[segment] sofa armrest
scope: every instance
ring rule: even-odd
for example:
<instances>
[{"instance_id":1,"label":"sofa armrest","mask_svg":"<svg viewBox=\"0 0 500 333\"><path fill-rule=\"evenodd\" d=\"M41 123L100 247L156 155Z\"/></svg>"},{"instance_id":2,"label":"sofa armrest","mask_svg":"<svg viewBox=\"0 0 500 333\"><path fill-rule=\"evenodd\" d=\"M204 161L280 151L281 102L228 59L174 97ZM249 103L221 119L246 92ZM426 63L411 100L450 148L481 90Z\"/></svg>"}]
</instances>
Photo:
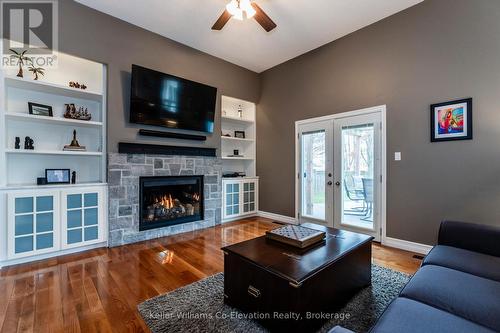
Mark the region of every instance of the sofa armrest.
<instances>
[{"instance_id":1,"label":"sofa armrest","mask_svg":"<svg viewBox=\"0 0 500 333\"><path fill-rule=\"evenodd\" d=\"M440 227L438 240L438 244L448 246L455 247L494 256L500 257L500 228L491 226L452 221L443 221Z\"/></svg>"}]
</instances>

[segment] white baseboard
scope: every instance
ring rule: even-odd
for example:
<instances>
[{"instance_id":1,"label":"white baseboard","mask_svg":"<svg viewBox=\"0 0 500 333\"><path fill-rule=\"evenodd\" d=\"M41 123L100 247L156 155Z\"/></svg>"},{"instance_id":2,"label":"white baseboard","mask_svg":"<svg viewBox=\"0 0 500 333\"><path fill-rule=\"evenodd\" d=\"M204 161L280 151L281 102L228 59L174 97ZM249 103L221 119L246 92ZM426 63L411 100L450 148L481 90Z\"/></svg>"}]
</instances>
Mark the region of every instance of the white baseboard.
<instances>
[{"instance_id":1,"label":"white baseboard","mask_svg":"<svg viewBox=\"0 0 500 333\"><path fill-rule=\"evenodd\" d=\"M246 214L231 218L221 220L221 224L223 224L240 220L247 218L258 216L259 216L258 212L254 213Z\"/></svg>"},{"instance_id":2,"label":"white baseboard","mask_svg":"<svg viewBox=\"0 0 500 333\"><path fill-rule=\"evenodd\" d=\"M383 245L404 250L421 254L427 255L432 248L433 246L422 244L404 240L394 238L386 237L385 238L382 242L382 246Z\"/></svg>"},{"instance_id":3,"label":"white baseboard","mask_svg":"<svg viewBox=\"0 0 500 333\"><path fill-rule=\"evenodd\" d=\"M32 256L23 258L0 261L0 269L4 267L20 264L36 261L43 260L55 257L81 252L98 248L107 247L107 242L103 242L95 244L64 250L58 251L50 253L39 255Z\"/></svg>"},{"instance_id":4,"label":"white baseboard","mask_svg":"<svg viewBox=\"0 0 500 333\"><path fill-rule=\"evenodd\" d=\"M258 214L259 217L262 217L278 221L279 222L281 222L291 224L297 224L297 219L293 217L277 214L263 211L259 211Z\"/></svg>"}]
</instances>

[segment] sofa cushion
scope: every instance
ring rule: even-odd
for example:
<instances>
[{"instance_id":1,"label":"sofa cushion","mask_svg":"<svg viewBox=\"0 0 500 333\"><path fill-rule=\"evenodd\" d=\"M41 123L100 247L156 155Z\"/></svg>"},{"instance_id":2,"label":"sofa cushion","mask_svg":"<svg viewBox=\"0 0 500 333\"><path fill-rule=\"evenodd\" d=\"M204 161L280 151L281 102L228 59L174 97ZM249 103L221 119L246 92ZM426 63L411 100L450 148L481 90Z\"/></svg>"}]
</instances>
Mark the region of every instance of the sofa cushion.
<instances>
[{"instance_id":1,"label":"sofa cushion","mask_svg":"<svg viewBox=\"0 0 500 333\"><path fill-rule=\"evenodd\" d=\"M421 268L412 278L402 291L400 296L416 300L443 310L492 329L500 332L500 282L480 277L470 274L443 267L431 265L426 265Z\"/></svg>"},{"instance_id":2,"label":"sofa cushion","mask_svg":"<svg viewBox=\"0 0 500 333\"><path fill-rule=\"evenodd\" d=\"M500 281L500 257L492 256L458 248L442 245L438 245L433 248L423 261L423 265L436 265L454 269L493 280Z\"/></svg>"},{"instance_id":3,"label":"sofa cushion","mask_svg":"<svg viewBox=\"0 0 500 333\"><path fill-rule=\"evenodd\" d=\"M370 332L377 333L398 333L402 332L409 333L418 333L422 332L431 333L444 333L448 332L459 333L468 333L473 332L477 333L494 332L489 329L444 311L416 301L401 297L392 302L379 319L376 325L372 328Z\"/></svg>"}]
</instances>

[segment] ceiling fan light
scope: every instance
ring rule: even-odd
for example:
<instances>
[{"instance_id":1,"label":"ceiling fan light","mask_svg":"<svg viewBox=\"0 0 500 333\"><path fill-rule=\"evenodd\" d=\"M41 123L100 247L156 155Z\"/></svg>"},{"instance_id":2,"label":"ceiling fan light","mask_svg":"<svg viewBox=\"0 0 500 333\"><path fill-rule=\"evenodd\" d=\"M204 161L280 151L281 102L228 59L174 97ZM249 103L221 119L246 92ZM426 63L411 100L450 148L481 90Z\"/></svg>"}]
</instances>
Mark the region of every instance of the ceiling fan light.
<instances>
[{"instance_id":1,"label":"ceiling fan light","mask_svg":"<svg viewBox=\"0 0 500 333\"><path fill-rule=\"evenodd\" d=\"M239 20L243 20L243 11L240 9L239 8L233 16L235 19Z\"/></svg>"},{"instance_id":2,"label":"ceiling fan light","mask_svg":"<svg viewBox=\"0 0 500 333\"><path fill-rule=\"evenodd\" d=\"M227 11L235 18L239 20L243 20L243 12L238 3L236 0L232 0L226 7Z\"/></svg>"},{"instance_id":3,"label":"ceiling fan light","mask_svg":"<svg viewBox=\"0 0 500 333\"><path fill-rule=\"evenodd\" d=\"M245 12L248 19L252 18L256 13L255 9L251 6L250 1L244 1L246 2L242 2L241 5L242 8Z\"/></svg>"},{"instance_id":4,"label":"ceiling fan light","mask_svg":"<svg viewBox=\"0 0 500 333\"><path fill-rule=\"evenodd\" d=\"M238 2L236 0L232 0L231 2L227 4L226 8L230 15L235 15L241 10L238 6Z\"/></svg>"}]
</instances>

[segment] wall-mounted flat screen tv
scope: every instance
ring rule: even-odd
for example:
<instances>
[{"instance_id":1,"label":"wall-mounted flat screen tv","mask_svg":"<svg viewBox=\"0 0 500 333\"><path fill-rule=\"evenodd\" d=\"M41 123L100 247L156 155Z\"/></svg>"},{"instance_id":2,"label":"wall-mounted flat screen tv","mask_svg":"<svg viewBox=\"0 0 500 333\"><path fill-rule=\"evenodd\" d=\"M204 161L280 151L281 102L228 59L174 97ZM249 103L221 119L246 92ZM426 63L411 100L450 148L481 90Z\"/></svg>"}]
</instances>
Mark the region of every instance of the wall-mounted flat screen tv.
<instances>
[{"instance_id":1,"label":"wall-mounted flat screen tv","mask_svg":"<svg viewBox=\"0 0 500 333\"><path fill-rule=\"evenodd\" d=\"M132 65L130 116L130 122L140 124L195 131L213 133L217 93L217 89L213 87L142 67L137 65Z\"/></svg>"}]
</instances>

